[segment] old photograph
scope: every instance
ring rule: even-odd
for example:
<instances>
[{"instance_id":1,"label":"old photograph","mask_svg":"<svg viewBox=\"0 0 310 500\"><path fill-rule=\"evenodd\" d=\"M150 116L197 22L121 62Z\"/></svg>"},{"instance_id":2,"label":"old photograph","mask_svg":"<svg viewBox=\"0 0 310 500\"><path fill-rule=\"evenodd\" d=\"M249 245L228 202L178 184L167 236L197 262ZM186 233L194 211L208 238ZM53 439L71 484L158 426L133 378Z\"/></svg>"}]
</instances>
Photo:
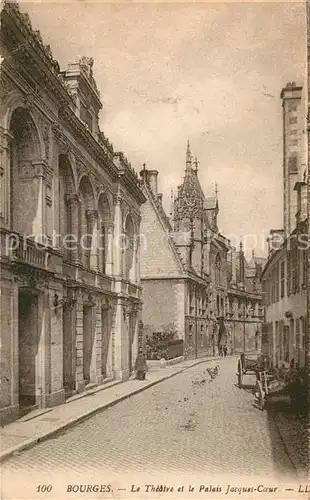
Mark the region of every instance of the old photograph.
<instances>
[{"instance_id":1,"label":"old photograph","mask_svg":"<svg viewBox=\"0 0 310 500\"><path fill-rule=\"evenodd\" d=\"M3 1L1 7L0 139L0 498L5 500L60 499L201 499L205 498L298 500L310 498L308 393L310 353L310 237L308 46L308 4L300 1L91 1L87 0Z\"/></svg>"}]
</instances>

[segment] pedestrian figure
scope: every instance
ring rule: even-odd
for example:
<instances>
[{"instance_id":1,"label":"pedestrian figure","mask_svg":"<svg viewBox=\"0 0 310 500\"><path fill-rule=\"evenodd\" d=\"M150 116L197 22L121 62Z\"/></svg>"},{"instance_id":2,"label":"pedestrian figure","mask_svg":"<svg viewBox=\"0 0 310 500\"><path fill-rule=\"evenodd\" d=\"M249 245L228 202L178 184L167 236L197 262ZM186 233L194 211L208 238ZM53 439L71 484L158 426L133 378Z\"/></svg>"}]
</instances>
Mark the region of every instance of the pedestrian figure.
<instances>
[{"instance_id":1,"label":"pedestrian figure","mask_svg":"<svg viewBox=\"0 0 310 500\"><path fill-rule=\"evenodd\" d=\"M223 347L224 356L226 359L227 353L227 347L226 343Z\"/></svg>"},{"instance_id":2,"label":"pedestrian figure","mask_svg":"<svg viewBox=\"0 0 310 500\"><path fill-rule=\"evenodd\" d=\"M144 354L140 351L136 359L135 364L136 379L141 380L145 380L146 373L148 369L146 361Z\"/></svg>"}]
</instances>

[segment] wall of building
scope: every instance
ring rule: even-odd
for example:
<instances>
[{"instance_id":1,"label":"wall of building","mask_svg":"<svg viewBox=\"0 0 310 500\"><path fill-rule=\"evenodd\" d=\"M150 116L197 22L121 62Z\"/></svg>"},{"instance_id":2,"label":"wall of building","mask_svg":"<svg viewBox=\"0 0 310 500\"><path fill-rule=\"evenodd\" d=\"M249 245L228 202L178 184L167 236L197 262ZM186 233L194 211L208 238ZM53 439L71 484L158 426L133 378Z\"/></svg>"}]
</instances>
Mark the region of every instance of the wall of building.
<instances>
[{"instance_id":1,"label":"wall of building","mask_svg":"<svg viewBox=\"0 0 310 500\"><path fill-rule=\"evenodd\" d=\"M179 338L184 338L185 324L185 291L186 289L184 281L175 279L166 279L146 280L142 279L143 295L143 299L142 322L143 320L146 335L169 329L175 329Z\"/></svg>"},{"instance_id":2,"label":"wall of building","mask_svg":"<svg viewBox=\"0 0 310 500\"><path fill-rule=\"evenodd\" d=\"M68 397L85 389L90 384L99 384L107 377L126 379L131 373L137 352L137 325L141 315L141 297L138 238L141 205L145 199L140 189L137 175L124 155L116 152L97 126L86 127L73 99L59 76L59 64L47 53L17 4L6 3L1 13L3 47L6 56L1 67L1 93L3 101L0 112L1 175L0 194L0 237L1 377L0 417L2 424L15 419L21 411L61 404ZM81 80L90 79L84 89L94 97L96 93L91 60L83 58L74 65ZM34 41L23 69L23 75L15 73L14 66L19 63L19 51L11 50L15 42L23 46L28 37ZM103 225L111 238L105 254L105 268L99 266L103 259L99 233ZM66 251L64 240L56 235L75 237L77 245L74 250ZM89 249L82 248L86 230L90 241ZM104 197L110 209L104 212L101 201ZM120 171L125 174L121 183L116 180ZM109 320L104 319L103 309L109 310ZM39 93L33 93L34 77ZM16 41L11 28L21 37ZM32 239L43 235L44 246L39 244L42 238ZM126 244L122 245L122 238L126 232ZM58 122L60 101L62 117ZM89 316L85 317L85 308L89 308ZM10 243L13 236L15 240L14 248Z\"/></svg>"},{"instance_id":3,"label":"wall of building","mask_svg":"<svg viewBox=\"0 0 310 500\"><path fill-rule=\"evenodd\" d=\"M170 276L174 276L180 272L180 267L177 263L177 260L169 241L170 236L163 226L154 207L154 205L148 198L147 202L142 205L141 210L140 259L140 269L141 277Z\"/></svg>"}]
</instances>

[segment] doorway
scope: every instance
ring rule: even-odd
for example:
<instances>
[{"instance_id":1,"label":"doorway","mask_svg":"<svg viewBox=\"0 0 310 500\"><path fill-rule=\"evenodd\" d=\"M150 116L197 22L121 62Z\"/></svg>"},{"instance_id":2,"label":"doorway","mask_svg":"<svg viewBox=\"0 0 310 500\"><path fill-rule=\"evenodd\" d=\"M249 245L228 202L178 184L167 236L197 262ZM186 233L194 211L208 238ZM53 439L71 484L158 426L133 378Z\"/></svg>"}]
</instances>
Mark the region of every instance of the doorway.
<instances>
[{"instance_id":1,"label":"doorway","mask_svg":"<svg viewBox=\"0 0 310 500\"><path fill-rule=\"evenodd\" d=\"M32 290L19 290L19 312L18 316L19 350L19 406L23 409L23 413L32 410L36 404L36 359L38 352L39 339L38 330L38 296L31 291Z\"/></svg>"},{"instance_id":2,"label":"doorway","mask_svg":"<svg viewBox=\"0 0 310 500\"><path fill-rule=\"evenodd\" d=\"M76 360L75 353L75 316L73 308L64 305L63 310L63 383L65 391L66 398L70 397L74 393L75 389L75 364Z\"/></svg>"},{"instance_id":3,"label":"doorway","mask_svg":"<svg viewBox=\"0 0 310 500\"><path fill-rule=\"evenodd\" d=\"M108 362L109 350L110 330L109 319L109 309L105 307L103 307L101 311L101 315L102 337L102 374L103 378L106 378L108 374L107 366Z\"/></svg>"},{"instance_id":4,"label":"doorway","mask_svg":"<svg viewBox=\"0 0 310 500\"><path fill-rule=\"evenodd\" d=\"M93 320L93 310L92 306L88 305L84 305L83 308L83 366L84 380L86 385L91 382L91 369L93 354L94 335Z\"/></svg>"}]
</instances>

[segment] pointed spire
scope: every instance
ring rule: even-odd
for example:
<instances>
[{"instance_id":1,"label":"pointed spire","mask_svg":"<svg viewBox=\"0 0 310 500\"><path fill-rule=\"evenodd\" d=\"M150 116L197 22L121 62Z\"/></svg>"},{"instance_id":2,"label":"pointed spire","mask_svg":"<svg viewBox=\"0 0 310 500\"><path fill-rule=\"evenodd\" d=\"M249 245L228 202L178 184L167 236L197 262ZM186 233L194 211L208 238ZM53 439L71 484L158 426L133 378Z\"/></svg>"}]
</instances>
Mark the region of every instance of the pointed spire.
<instances>
[{"instance_id":1,"label":"pointed spire","mask_svg":"<svg viewBox=\"0 0 310 500\"><path fill-rule=\"evenodd\" d=\"M219 184L215 183L215 195L216 201L218 198L218 185Z\"/></svg>"},{"instance_id":2,"label":"pointed spire","mask_svg":"<svg viewBox=\"0 0 310 500\"><path fill-rule=\"evenodd\" d=\"M253 248L252 251L252 258L255 259L255 252Z\"/></svg>"},{"instance_id":3,"label":"pointed spire","mask_svg":"<svg viewBox=\"0 0 310 500\"><path fill-rule=\"evenodd\" d=\"M190 169L191 168L192 158L191 153L189 139L187 142L186 159L186 169Z\"/></svg>"}]
</instances>

